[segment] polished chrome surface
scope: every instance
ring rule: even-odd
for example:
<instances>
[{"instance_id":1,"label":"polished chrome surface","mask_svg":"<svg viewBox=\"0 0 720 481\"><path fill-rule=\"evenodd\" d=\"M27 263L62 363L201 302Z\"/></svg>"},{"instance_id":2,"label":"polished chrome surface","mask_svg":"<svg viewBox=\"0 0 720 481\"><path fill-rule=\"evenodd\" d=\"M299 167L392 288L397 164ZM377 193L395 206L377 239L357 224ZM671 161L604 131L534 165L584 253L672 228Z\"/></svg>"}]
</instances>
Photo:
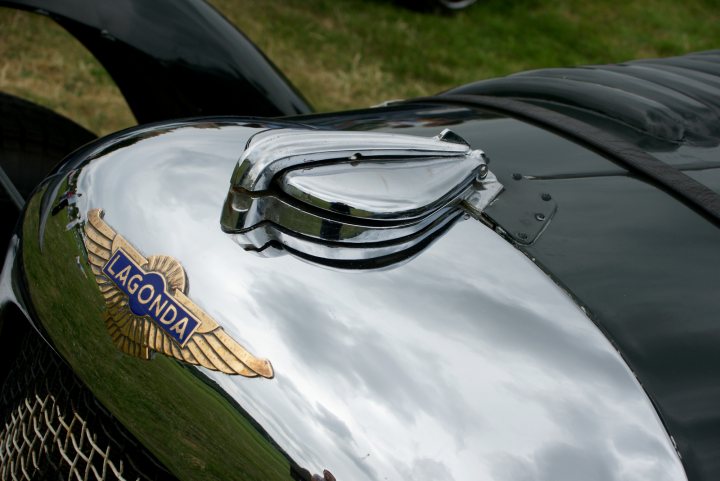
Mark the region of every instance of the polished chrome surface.
<instances>
[{"instance_id":1,"label":"polished chrome surface","mask_svg":"<svg viewBox=\"0 0 720 481\"><path fill-rule=\"evenodd\" d=\"M22 209L25 201L21 193L17 189L10 178L2 167L0 167L0 185L5 191L12 202L14 203L18 210Z\"/></svg>"},{"instance_id":2,"label":"polished chrome surface","mask_svg":"<svg viewBox=\"0 0 720 481\"><path fill-rule=\"evenodd\" d=\"M264 255L277 255L279 248L314 262L340 267L369 269L388 266L408 259L421 250L439 230L450 226L460 215L465 202L475 215L479 215L501 190L501 186L488 170L484 153L470 148L466 141L448 129L431 139L397 134L296 129L274 129L258 133L251 138L233 174L229 193L222 212L221 224L246 250L267 251Z\"/></svg>"},{"instance_id":3,"label":"polished chrome surface","mask_svg":"<svg viewBox=\"0 0 720 481\"><path fill-rule=\"evenodd\" d=\"M291 170L278 179L279 186L287 194L314 207L354 217L389 220L415 218L421 216L429 210L445 204L450 200L448 195L460 185L467 185L478 173L480 163L471 156L422 159L409 158L401 163L397 160L362 161L355 164L350 163L310 166L301 170Z\"/></svg>"},{"instance_id":4,"label":"polished chrome surface","mask_svg":"<svg viewBox=\"0 0 720 481\"><path fill-rule=\"evenodd\" d=\"M69 165L79 169L77 211L64 211L39 224L42 195L51 191L58 200L69 171L62 172L30 199L22 230L22 248L16 263L23 280L14 289L21 303L31 304L48 337L100 400L173 472L187 479L290 479L290 473L331 473L337 480L449 480L546 481L686 480L678 457L649 399L619 354L573 300L522 254L480 221L461 218L412 258L385 270L354 271L328 268L291 256L265 258L239 248L217 223L236 161L256 127L239 122L237 126L156 128L152 134L97 149L93 160ZM193 300L244 346L273 360L275 378L265 382L252 382L161 357L149 362L118 353L103 326L103 299L89 273L80 227L67 227L69 220L102 205L108 222L141 252L163 252L181 261L192 282ZM41 230L45 241L41 250L38 234Z\"/></svg>"},{"instance_id":5,"label":"polished chrome surface","mask_svg":"<svg viewBox=\"0 0 720 481\"><path fill-rule=\"evenodd\" d=\"M436 157L455 157L466 154L470 150L467 145L453 142L442 143L435 139L420 138L411 136L370 132L326 131L317 131L305 129L277 129L259 133L254 136L243 154L233 175L233 185L248 191L261 191L269 188L273 177L282 170L318 162L354 158L357 162L364 158L393 158L401 160L411 157L431 158Z\"/></svg>"},{"instance_id":6,"label":"polished chrome surface","mask_svg":"<svg viewBox=\"0 0 720 481\"><path fill-rule=\"evenodd\" d=\"M476 183L475 187L463 201L463 208L474 217L478 218L482 215L484 211L504 189L503 185L499 182L494 174L488 170L482 167L486 167L485 163L480 169L481 181Z\"/></svg>"}]
</instances>

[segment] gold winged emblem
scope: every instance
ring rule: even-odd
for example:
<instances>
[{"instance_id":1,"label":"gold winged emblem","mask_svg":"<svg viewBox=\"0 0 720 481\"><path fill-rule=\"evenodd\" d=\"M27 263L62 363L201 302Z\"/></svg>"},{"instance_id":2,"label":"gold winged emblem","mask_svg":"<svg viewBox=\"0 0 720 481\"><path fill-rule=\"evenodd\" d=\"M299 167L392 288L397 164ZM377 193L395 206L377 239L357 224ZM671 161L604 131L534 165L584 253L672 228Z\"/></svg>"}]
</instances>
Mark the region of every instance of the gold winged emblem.
<instances>
[{"instance_id":1,"label":"gold winged emblem","mask_svg":"<svg viewBox=\"0 0 720 481\"><path fill-rule=\"evenodd\" d=\"M114 344L123 352L144 359L149 359L153 351L193 364L229 374L238 374L248 377L273 378L273 369L269 361L257 358L232 339L215 321L186 296L187 284L184 269L178 261L168 256L152 256L145 258L128 242L104 221L101 208L88 211L84 240L89 261L97 283L106 303L105 322Z\"/></svg>"}]
</instances>

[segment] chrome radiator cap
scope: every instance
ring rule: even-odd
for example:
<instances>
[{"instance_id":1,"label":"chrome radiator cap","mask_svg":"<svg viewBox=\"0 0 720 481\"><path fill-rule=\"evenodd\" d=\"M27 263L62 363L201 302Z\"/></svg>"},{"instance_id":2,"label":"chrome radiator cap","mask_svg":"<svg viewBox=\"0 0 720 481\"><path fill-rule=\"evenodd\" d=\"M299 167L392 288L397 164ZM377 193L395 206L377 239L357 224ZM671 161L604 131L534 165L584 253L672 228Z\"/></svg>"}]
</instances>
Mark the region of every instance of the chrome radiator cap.
<instances>
[{"instance_id":1,"label":"chrome radiator cap","mask_svg":"<svg viewBox=\"0 0 720 481\"><path fill-rule=\"evenodd\" d=\"M323 131L302 129L279 129L260 132L251 138L233 174L229 193L222 212L221 225L245 249L261 252L269 248L274 253L283 250L325 265L348 268L379 268L408 259L467 211L479 215L503 188L489 170L484 152L470 148L464 140L447 129L434 138L370 132Z\"/></svg>"}]
</instances>

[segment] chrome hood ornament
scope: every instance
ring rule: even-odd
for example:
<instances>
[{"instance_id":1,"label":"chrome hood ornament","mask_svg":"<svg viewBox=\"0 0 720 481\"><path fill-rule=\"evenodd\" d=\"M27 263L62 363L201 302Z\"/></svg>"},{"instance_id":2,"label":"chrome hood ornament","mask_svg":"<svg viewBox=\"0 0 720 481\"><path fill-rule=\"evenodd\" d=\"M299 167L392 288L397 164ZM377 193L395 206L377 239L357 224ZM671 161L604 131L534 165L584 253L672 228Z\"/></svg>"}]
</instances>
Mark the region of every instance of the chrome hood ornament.
<instances>
[{"instance_id":1,"label":"chrome hood ornament","mask_svg":"<svg viewBox=\"0 0 720 481\"><path fill-rule=\"evenodd\" d=\"M177 260L168 256L152 256L145 258L137 250L102 219L103 214L101 208L88 211L84 240L93 274L106 303L105 321L113 342L122 352L143 359L149 359L154 351L186 362L229 374L238 374L248 377L273 378L273 369L269 361L256 358L235 341L209 316L186 296L187 284L184 269Z\"/></svg>"},{"instance_id":2,"label":"chrome hood ornament","mask_svg":"<svg viewBox=\"0 0 720 481\"><path fill-rule=\"evenodd\" d=\"M276 254L284 250L311 261L336 267L353 268L377 268L397 263L414 256L465 213L478 216L503 188L488 169L487 158L482 151L473 149L459 136L448 129L433 138L383 133L280 129L261 132L251 138L233 173L230 190L222 212L221 225L224 231L235 235L236 241L247 250Z\"/></svg>"}]
</instances>

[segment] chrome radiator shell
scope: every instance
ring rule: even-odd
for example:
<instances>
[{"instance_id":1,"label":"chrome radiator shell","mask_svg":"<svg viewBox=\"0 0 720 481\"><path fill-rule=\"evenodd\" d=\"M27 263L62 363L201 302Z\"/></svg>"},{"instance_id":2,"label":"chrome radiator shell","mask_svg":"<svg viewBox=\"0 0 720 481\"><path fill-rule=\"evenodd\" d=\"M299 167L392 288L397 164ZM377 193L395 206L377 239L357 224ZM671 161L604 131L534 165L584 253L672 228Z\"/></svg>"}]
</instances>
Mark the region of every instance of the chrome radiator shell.
<instances>
[{"instance_id":1,"label":"chrome radiator shell","mask_svg":"<svg viewBox=\"0 0 720 481\"><path fill-rule=\"evenodd\" d=\"M532 263L492 230L474 218L461 218L405 264L361 272L331 269L291 256L267 258L243 250L220 228L219 219L232 171L251 134L272 126L240 119L159 125L117 135L78 152L38 190L28 204L12 269L3 271L3 296L23 308L97 397L170 471L183 479L308 479L315 474L340 480L425 479L569 480L590 472L604 480L636 479L681 480L686 478L671 441L644 391L614 348L574 301ZM145 255L168 254L182 263L188 275L190 297L240 343L273 362L274 379L252 379L228 376L158 355L148 361L124 355L113 346L103 320L104 303L87 262L80 225L71 222L95 208L104 208L107 222ZM67 188L72 175L79 195L71 211L50 214Z\"/></svg>"}]
</instances>

